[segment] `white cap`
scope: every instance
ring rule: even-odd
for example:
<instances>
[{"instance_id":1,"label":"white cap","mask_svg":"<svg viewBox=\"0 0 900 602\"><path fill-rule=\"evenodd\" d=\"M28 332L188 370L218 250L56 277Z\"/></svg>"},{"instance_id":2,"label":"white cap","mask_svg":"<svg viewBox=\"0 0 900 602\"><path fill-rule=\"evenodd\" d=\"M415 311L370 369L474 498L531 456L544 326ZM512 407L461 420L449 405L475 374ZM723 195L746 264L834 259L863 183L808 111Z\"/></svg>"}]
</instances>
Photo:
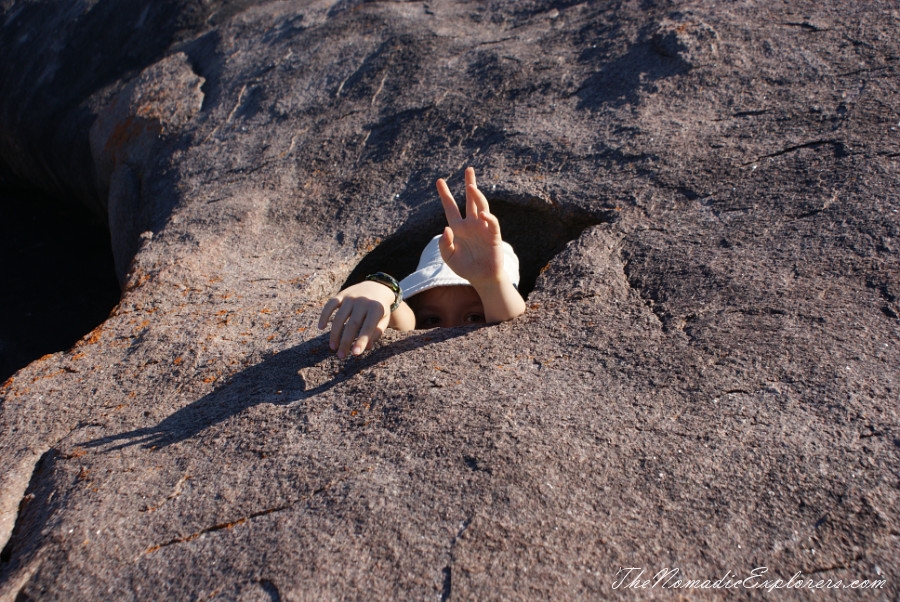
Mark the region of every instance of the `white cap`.
<instances>
[{"instance_id":1,"label":"white cap","mask_svg":"<svg viewBox=\"0 0 900 602\"><path fill-rule=\"evenodd\" d=\"M471 286L470 282L456 274L444 261L440 252L439 241L442 235L437 235L429 241L422 253L416 270L400 282L404 300L423 291L440 286L453 286L466 285ZM511 246L503 241L503 269L514 286L518 286L519 280L519 261Z\"/></svg>"}]
</instances>

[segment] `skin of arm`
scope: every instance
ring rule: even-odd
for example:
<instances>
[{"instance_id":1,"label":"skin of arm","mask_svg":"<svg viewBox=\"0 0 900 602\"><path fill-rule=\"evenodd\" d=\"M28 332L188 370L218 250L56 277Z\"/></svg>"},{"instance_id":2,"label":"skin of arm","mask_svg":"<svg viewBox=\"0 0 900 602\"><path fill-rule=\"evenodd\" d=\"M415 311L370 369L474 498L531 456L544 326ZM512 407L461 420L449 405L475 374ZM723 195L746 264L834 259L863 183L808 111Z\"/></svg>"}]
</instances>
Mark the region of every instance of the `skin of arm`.
<instances>
[{"instance_id":1,"label":"skin of arm","mask_svg":"<svg viewBox=\"0 0 900 602\"><path fill-rule=\"evenodd\" d=\"M487 322L502 322L516 317L524 313L526 306L522 297L510 281L503 268L503 256L502 239L498 220L489 210L488 201L478 189L473 168L469 167L465 172L466 186L466 218L462 217L454 199L444 179L438 179L437 187L448 223L440 241L440 248L443 259L458 275L468 280L477 291L482 301Z\"/></svg>"},{"instance_id":2,"label":"skin of arm","mask_svg":"<svg viewBox=\"0 0 900 602\"><path fill-rule=\"evenodd\" d=\"M403 301L391 315L389 323L389 327L400 331L410 331L415 329L416 323L416 319L413 310Z\"/></svg>"}]
</instances>

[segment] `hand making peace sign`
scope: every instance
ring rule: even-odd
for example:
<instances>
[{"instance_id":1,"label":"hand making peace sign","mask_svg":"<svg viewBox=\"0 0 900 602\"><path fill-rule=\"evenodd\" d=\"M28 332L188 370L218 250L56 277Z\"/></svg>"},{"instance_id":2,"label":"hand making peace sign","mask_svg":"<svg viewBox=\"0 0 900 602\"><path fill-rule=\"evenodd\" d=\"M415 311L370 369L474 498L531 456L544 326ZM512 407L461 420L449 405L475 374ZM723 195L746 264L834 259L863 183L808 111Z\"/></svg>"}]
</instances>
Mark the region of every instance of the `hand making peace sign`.
<instances>
[{"instance_id":1,"label":"hand making peace sign","mask_svg":"<svg viewBox=\"0 0 900 602\"><path fill-rule=\"evenodd\" d=\"M482 284L499 281L503 273L503 251L499 223L496 217L490 213L487 199L477 188L474 169L470 167L465 170L466 192L466 217L462 217L455 201L445 181L441 178L437 182L437 188L448 223L440 242L441 256L454 272L469 281L477 288Z\"/></svg>"}]
</instances>

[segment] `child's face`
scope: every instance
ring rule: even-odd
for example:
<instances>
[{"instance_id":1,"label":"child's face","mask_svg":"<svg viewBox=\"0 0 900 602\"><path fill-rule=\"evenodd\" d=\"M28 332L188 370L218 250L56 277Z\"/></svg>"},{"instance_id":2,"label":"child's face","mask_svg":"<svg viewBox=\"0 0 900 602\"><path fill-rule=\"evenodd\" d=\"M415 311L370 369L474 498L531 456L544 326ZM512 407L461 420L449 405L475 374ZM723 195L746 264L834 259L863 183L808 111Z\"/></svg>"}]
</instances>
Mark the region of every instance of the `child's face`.
<instances>
[{"instance_id":1,"label":"child's face","mask_svg":"<svg viewBox=\"0 0 900 602\"><path fill-rule=\"evenodd\" d=\"M452 327L470 324L485 323L484 312L482 301L473 286L458 286L439 286L415 295L407 301L415 313L417 329L426 329L438 327Z\"/></svg>"}]
</instances>

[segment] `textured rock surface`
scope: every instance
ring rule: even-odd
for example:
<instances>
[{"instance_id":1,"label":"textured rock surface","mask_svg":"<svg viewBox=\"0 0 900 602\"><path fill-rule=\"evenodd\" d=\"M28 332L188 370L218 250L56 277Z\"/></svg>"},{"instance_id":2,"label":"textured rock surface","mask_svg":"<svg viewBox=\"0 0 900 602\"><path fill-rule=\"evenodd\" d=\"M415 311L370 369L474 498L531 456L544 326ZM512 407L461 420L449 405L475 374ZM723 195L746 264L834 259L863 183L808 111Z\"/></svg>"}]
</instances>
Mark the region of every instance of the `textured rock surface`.
<instances>
[{"instance_id":1,"label":"textured rock surface","mask_svg":"<svg viewBox=\"0 0 900 602\"><path fill-rule=\"evenodd\" d=\"M50 189L73 191L109 214L125 293L111 316L73 348L33 363L4 384L0 409L2 596L27 599L645 599L678 595L677 590L613 588L620 567L680 568L689 579L712 579L768 566L770 576L885 580L883 589L852 591L853 599L893 599L899 594L900 322L898 71L900 13L894 2L512 2L382 2L156 3L5 2L2 9L2 75L12 91L0 100L0 151L8 169ZM463 167L473 164L534 284L525 317L494 327L388 335L375 351L349 362L334 359L314 324L324 298L368 266L412 257L441 221L432 181L448 175L458 189ZM778 599L847 599L848 591L777 591ZM705 599L760 598L761 591L682 592Z\"/></svg>"}]
</instances>

